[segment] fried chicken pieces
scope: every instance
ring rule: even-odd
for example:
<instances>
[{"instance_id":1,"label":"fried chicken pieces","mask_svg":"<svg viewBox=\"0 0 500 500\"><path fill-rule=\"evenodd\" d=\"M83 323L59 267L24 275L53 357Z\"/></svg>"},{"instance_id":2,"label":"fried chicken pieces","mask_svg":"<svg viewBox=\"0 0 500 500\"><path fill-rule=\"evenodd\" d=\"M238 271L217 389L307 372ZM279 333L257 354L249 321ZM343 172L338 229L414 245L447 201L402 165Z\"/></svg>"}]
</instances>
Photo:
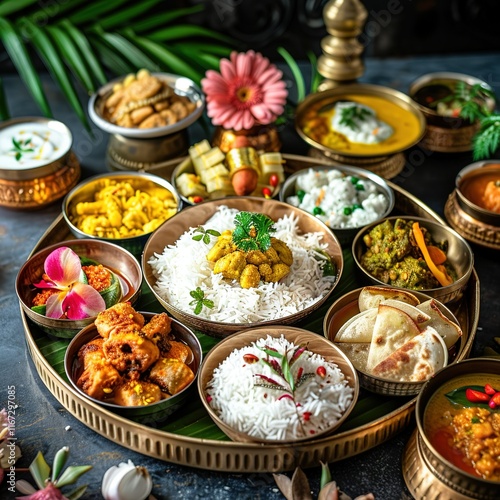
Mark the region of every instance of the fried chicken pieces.
<instances>
[{"instance_id":1,"label":"fried chicken pieces","mask_svg":"<svg viewBox=\"0 0 500 500\"><path fill-rule=\"evenodd\" d=\"M96 319L95 326L100 336L81 347L78 353L78 360L83 369L76 385L91 397L101 400L105 399L118 405L127 406L147 405L169 397L181 391L194 379L194 373L188 365L195 358L189 346L175 339L171 331L171 319L166 313L156 314L147 324L143 315L134 310L130 304L125 302L117 304L99 314Z\"/></svg>"}]
</instances>

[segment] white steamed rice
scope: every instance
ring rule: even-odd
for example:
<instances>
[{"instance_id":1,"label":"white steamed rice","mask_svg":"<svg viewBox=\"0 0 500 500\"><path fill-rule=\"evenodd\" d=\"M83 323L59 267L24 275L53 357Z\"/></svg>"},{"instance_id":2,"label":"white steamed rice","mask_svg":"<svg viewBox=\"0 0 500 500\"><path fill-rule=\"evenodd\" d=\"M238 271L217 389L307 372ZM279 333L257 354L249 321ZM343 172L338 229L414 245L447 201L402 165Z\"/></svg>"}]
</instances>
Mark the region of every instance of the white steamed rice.
<instances>
[{"instance_id":1,"label":"white steamed rice","mask_svg":"<svg viewBox=\"0 0 500 500\"><path fill-rule=\"evenodd\" d=\"M285 396L290 392L272 387L260 375L268 377L288 388L290 387L287 382L262 361L245 363L244 354L252 354L262 359L268 357L259 347L269 347L287 355L289 361L298 346L286 340L282 334L280 338L267 337L259 339L250 346L234 350L214 371L211 381L207 384L206 393L207 400L220 419L236 430L258 438L273 440L286 440L313 436L319 432L329 429L341 418L353 400L354 391L337 365L327 361L320 355L307 350L292 364L291 371L296 381L298 369L302 368L303 383L296 387L292 397ZM318 375L317 370L320 366L325 368L325 377Z\"/></svg>"},{"instance_id":2,"label":"white steamed rice","mask_svg":"<svg viewBox=\"0 0 500 500\"><path fill-rule=\"evenodd\" d=\"M374 221L383 215L388 208L389 201L376 184L368 179L359 179L358 185L363 186L364 190L358 190L353 182L353 176L345 174L338 169L322 170L309 169L305 173L298 176L295 185L295 191L302 190L306 193L301 202L297 195L290 196L285 200L290 204L312 213L317 205L325 213L316 215L316 217L333 229L339 229L361 227ZM352 209L355 205L360 207L353 209L351 213L347 213L343 210L347 207Z\"/></svg>"},{"instance_id":3,"label":"white steamed rice","mask_svg":"<svg viewBox=\"0 0 500 500\"><path fill-rule=\"evenodd\" d=\"M189 293L199 287L204 291L204 296L214 302L214 308L203 307L198 317L218 322L231 323L254 323L282 318L306 309L326 295L336 281L336 276L323 276L322 265L317 259L318 255L314 249L327 249L327 244L322 241L322 233L299 234L298 219L294 214L282 218L275 222L276 232L272 234L286 243L292 251L294 260L289 274L279 283L261 283L258 288L243 289L237 282L230 282L212 271L212 265L205 257L218 238L213 237L208 245L192 239L196 228L191 228L182 235L174 245L167 246L161 254L155 254L148 262L157 280L154 289L163 299L173 306L187 313L193 313L194 306L188 305L193 299ZM222 233L225 229L234 229L234 217L239 211L223 206L203 225L204 229L213 229Z\"/></svg>"}]
</instances>

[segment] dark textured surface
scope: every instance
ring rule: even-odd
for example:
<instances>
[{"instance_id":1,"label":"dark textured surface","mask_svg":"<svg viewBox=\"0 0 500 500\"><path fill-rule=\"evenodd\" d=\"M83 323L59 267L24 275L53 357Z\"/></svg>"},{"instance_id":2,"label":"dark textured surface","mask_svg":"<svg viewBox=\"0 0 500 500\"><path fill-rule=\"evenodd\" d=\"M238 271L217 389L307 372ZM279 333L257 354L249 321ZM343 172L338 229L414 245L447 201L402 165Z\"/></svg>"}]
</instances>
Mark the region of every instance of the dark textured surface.
<instances>
[{"instance_id":1,"label":"dark textured surface","mask_svg":"<svg viewBox=\"0 0 500 500\"><path fill-rule=\"evenodd\" d=\"M102 476L108 467L129 459L148 468L154 479L153 493L157 499L191 498L283 499L271 474L225 474L174 465L140 455L119 446L93 432L70 415L56 400L41 382L26 349L18 302L14 288L17 271L48 226L60 212L60 203L50 207L30 212L18 212L0 208L0 408L7 404L7 386L15 386L17 405L15 431L24 456L18 462L19 467L27 467L40 449L50 462L56 451L64 445L70 446L70 459L72 464L91 464L95 467L78 482L90 484L86 498L100 498L100 487ZM412 429L411 427L384 444L353 458L330 464L332 474L341 488L353 497L372 491L379 500L401 499L406 493L401 468L401 456ZM423 73L437 71L457 71L483 78L500 94L499 54L482 55L386 59L368 59L362 81L389 86L406 92L411 81ZM472 161L470 153L450 155L424 152L417 147L407 155L408 161L402 173L394 180L442 215L447 196L453 190L455 177L459 170ZM498 302L500 291L499 253L474 246L476 268L481 282L481 312L478 331L472 355L482 355L484 347L491 347L500 329ZM106 171L104 160L107 136L95 128L95 138L85 132L48 77L42 77L53 106L55 117L68 125L74 134L74 150L81 163L84 177ZM11 115L15 117L40 114L17 76L4 76ZM307 148L294 131L287 130L282 133L283 151L287 153L306 154ZM307 471L314 497L318 494L320 467ZM0 499L14 498L4 482L0 487ZM196 124L190 131L192 143L201 137L201 129ZM17 478L30 478L27 474L19 472Z\"/></svg>"}]
</instances>

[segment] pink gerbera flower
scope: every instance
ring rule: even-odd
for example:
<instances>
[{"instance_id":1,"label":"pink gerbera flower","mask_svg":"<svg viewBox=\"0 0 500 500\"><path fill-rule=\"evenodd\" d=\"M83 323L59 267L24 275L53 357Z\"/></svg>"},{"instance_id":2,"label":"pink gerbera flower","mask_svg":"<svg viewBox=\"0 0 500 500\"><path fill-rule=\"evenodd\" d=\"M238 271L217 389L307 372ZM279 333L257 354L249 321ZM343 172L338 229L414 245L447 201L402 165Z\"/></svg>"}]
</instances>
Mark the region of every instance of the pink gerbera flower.
<instances>
[{"instance_id":1,"label":"pink gerbera flower","mask_svg":"<svg viewBox=\"0 0 500 500\"><path fill-rule=\"evenodd\" d=\"M220 125L227 129L241 130L250 128L256 124L268 124L272 122L283 113L288 93L280 70L261 54L251 50L245 53L232 52L229 59L220 59L220 73L213 70L208 70L205 77L201 82L203 91L206 95L207 107L207 113L214 125Z\"/></svg>"}]
</instances>

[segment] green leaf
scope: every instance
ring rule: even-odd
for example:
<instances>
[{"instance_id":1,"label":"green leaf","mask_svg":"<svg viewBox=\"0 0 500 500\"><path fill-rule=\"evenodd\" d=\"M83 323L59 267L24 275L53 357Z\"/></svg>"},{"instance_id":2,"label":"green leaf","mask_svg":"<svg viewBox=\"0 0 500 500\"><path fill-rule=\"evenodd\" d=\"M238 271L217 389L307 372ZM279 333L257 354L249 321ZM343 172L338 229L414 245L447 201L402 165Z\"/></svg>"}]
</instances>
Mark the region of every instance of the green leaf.
<instances>
[{"instance_id":1,"label":"green leaf","mask_svg":"<svg viewBox=\"0 0 500 500\"><path fill-rule=\"evenodd\" d=\"M33 4L38 4L38 0L3 0L0 4L0 16L6 16L22 10L27 7Z\"/></svg>"},{"instance_id":2,"label":"green leaf","mask_svg":"<svg viewBox=\"0 0 500 500\"><path fill-rule=\"evenodd\" d=\"M48 26L47 30L55 44L58 48L63 57L66 64L80 81L85 89L90 93L95 92L95 86L91 76L86 67L73 41L65 31L58 27L54 26Z\"/></svg>"},{"instance_id":3,"label":"green leaf","mask_svg":"<svg viewBox=\"0 0 500 500\"><path fill-rule=\"evenodd\" d=\"M106 66L116 75L125 75L134 71L134 67L130 65L130 63L108 45L101 37L94 36L89 39L91 45L95 46L97 52L101 55L101 59Z\"/></svg>"},{"instance_id":4,"label":"green leaf","mask_svg":"<svg viewBox=\"0 0 500 500\"><path fill-rule=\"evenodd\" d=\"M57 451L53 461L53 467L51 479L52 483L55 483L58 477L65 465L69 454L69 448L66 446Z\"/></svg>"},{"instance_id":5,"label":"green leaf","mask_svg":"<svg viewBox=\"0 0 500 500\"><path fill-rule=\"evenodd\" d=\"M83 496L86 491L88 487L88 485L82 485L74 490L68 494L65 494L68 500L77 500Z\"/></svg>"},{"instance_id":6,"label":"green leaf","mask_svg":"<svg viewBox=\"0 0 500 500\"><path fill-rule=\"evenodd\" d=\"M122 291L119 279L117 277L113 272L112 277L111 285L106 289L101 292L100 293L106 304L107 309L108 308L117 303L121 299L122 295Z\"/></svg>"},{"instance_id":7,"label":"green leaf","mask_svg":"<svg viewBox=\"0 0 500 500\"><path fill-rule=\"evenodd\" d=\"M473 159L477 161L483 159L488 158L493 155L500 146L500 114L492 114L492 115L481 120L481 129L476 135L473 140Z\"/></svg>"},{"instance_id":8,"label":"green leaf","mask_svg":"<svg viewBox=\"0 0 500 500\"><path fill-rule=\"evenodd\" d=\"M37 485L39 489L44 489L46 481L50 476L50 468L41 452L38 452L35 458L32 462L29 467L30 472Z\"/></svg>"},{"instance_id":9,"label":"green leaf","mask_svg":"<svg viewBox=\"0 0 500 500\"><path fill-rule=\"evenodd\" d=\"M312 51L308 51L307 56L310 62L311 74L310 94L317 92L319 85L323 78L317 69L317 57Z\"/></svg>"},{"instance_id":10,"label":"green leaf","mask_svg":"<svg viewBox=\"0 0 500 500\"><path fill-rule=\"evenodd\" d=\"M169 23L182 17L197 13L205 9L204 5L200 4L192 7L175 9L171 11L161 12L143 20L133 23L131 26L135 32L149 32L153 29L159 26L164 26Z\"/></svg>"},{"instance_id":11,"label":"green leaf","mask_svg":"<svg viewBox=\"0 0 500 500\"><path fill-rule=\"evenodd\" d=\"M92 73L99 84L103 85L108 82L101 65L94 52L86 36L73 25L70 21L65 19L61 21L60 25L68 34L78 48L80 55L86 62Z\"/></svg>"},{"instance_id":12,"label":"green leaf","mask_svg":"<svg viewBox=\"0 0 500 500\"><path fill-rule=\"evenodd\" d=\"M68 16L69 21L76 25L77 24L82 24L94 21L99 18L104 14L111 11L116 11L129 0L99 0L101 1L88 2L85 7Z\"/></svg>"},{"instance_id":13,"label":"green leaf","mask_svg":"<svg viewBox=\"0 0 500 500\"><path fill-rule=\"evenodd\" d=\"M118 34L104 32L99 34L116 52L120 54L122 58L127 59L135 69L139 69L143 68L152 71L159 71L159 65L149 57L141 50L124 37Z\"/></svg>"},{"instance_id":14,"label":"green leaf","mask_svg":"<svg viewBox=\"0 0 500 500\"><path fill-rule=\"evenodd\" d=\"M131 20L133 21L142 15L154 6L163 1L161 0L143 0L140 2L134 2L131 6L126 6L109 16L104 17L96 23L98 26L105 30L120 28L129 24Z\"/></svg>"},{"instance_id":15,"label":"green leaf","mask_svg":"<svg viewBox=\"0 0 500 500\"><path fill-rule=\"evenodd\" d=\"M213 30L190 24L181 24L167 27L154 32L148 35L148 38L153 41L160 42L170 42L173 40L184 39L192 37L205 37L214 39L229 44L234 44L234 40Z\"/></svg>"},{"instance_id":16,"label":"green leaf","mask_svg":"<svg viewBox=\"0 0 500 500\"><path fill-rule=\"evenodd\" d=\"M321 469L320 490L328 483L332 481L332 478L330 470L328 464L320 461L321 467Z\"/></svg>"},{"instance_id":17,"label":"green leaf","mask_svg":"<svg viewBox=\"0 0 500 500\"><path fill-rule=\"evenodd\" d=\"M9 55L11 60L18 72L21 78L32 95L35 101L41 110L44 116L51 117L52 113L43 90L38 73L34 67L22 40L15 30L12 24L6 19L0 18L0 38L2 41L5 49Z\"/></svg>"},{"instance_id":18,"label":"green leaf","mask_svg":"<svg viewBox=\"0 0 500 500\"><path fill-rule=\"evenodd\" d=\"M476 407L490 409L487 403L473 402L469 401L466 396L466 389L469 388L477 391L484 392L484 386L471 385L473 386L464 386L453 390L445 394L446 398L452 403L458 405L468 407Z\"/></svg>"},{"instance_id":19,"label":"green leaf","mask_svg":"<svg viewBox=\"0 0 500 500\"><path fill-rule=\"evenodd\" d=\"M82 123L89 132L90 128L85 113L74 88L68 76L63 63L50 39L47 34L27 18L21 18L20 23L24 32L35 48L72 107Z\"/></svg>"},{"instance_id":20,"label":"green leaf","mask_svg":"<svg viewBox=\"0 0 500 500\"><path fill-rule=\"evenodd\" d=\"M69 466L55 483L58 488L71 484L73 484L78 480L80 476L92 469L92 466L89 465L85 466Z\"/></svg>"},{"instance_id":21,"label":"green leaf","mask_svg":"<svg viewBox=\"0 0 500 500\"><path fill-rule=\"evenodd\" d=\"M278 53L282 56L289 67L295 80L295 82L297 93L297 102L301 102L305 97L305 85L303 76L298 65L294 59L286 49L282 47L277 48Z\"/></svg>"},{"instance_id":22,"label":"green leaf","mask_svg":"<svg viewBox=\"0 0 500 500\"><path fill-rule=\"evenodd\" d=\"M0 77L0 120L6 120L10 118L7 102L2 79Z\"/></svg>"}]
</instances>

